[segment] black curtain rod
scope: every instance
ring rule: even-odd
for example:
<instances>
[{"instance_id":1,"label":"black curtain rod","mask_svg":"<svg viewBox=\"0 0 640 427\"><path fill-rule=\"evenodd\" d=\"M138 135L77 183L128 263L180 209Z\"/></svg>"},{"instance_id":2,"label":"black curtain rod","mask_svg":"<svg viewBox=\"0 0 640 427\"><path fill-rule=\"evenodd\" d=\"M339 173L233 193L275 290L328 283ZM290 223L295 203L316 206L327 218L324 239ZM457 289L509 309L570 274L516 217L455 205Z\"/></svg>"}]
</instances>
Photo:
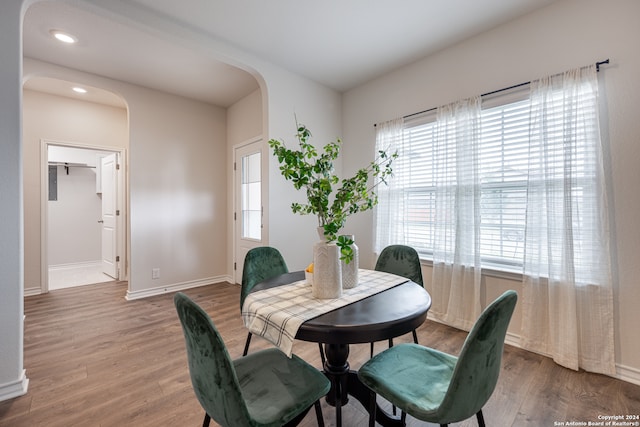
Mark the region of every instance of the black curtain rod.
<instances>
[{"instance_id":1,"label":"black curtain rod","mask_svg":"<svg viewBox=\"0 0 640 427\"><path fill-rule=\"evenodd\" d=\"M513 89L530 84L532 82L531 81L525 82L507 87L482 94L481 97L483 97L506 91ZM429 109L410 114L403 116L404 119L411 117L433 111L439 107L434 107ZM596 71L599 72L600 70L600 66L604 64L609 64L611 60L607 59L602 61L596 62ZM374 123L374 127L378 126Z\"/></svg>"},{"instance_id":2,"label":"black curtain rod","mask_svg":"<svg viewBox=\"0 0 640 427\"><path fill-rule=\"evenodd\" d=\"M600 70L600 65L607 64L611 63L610 62L610 60L608 59L598 62L596 62L596 71L599 72Z\"/></svg>"}]
</instances>

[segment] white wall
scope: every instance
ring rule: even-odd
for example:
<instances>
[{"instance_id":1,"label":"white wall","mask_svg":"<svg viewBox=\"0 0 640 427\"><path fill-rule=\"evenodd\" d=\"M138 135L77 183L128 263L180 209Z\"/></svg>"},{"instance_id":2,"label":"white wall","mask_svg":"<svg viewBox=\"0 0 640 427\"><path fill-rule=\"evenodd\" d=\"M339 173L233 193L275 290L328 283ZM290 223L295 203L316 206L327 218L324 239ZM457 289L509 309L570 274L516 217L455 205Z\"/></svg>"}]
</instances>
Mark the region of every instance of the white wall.
<instances>
[{"instance_id":1,"label":"white wall","mask_svg":"<svg viewBox=\"0 0 640 427\"><path fill-rule=\"evenodd\" d=\"M131 270L128 296L135 298L170 287L177 288L226 280L227 274L226 205L228 186L225 161L226 143L226 109L147 89L127 87L124 96L129 103L130 119L130 196ZM160 268L160 279L150 279L153 268Z\"/></svg>"},{"instance_id":2,"label":"white wall","mask_svg":"<svg viewBox=\"0 0 640 427\"><path fill-rule=\"evenodd\" d=\"M640 342L637 338L637 326L640 322L640 287L636 285L640 276L640 229L637 225L637 214L640 210L640 169L637 164L640 159L640 123L637 118L640 107L640 57L638 53L640 2L633 0L617 0L606 2L595 0L563 0L531 14L449 48L350 91L344 95L345 141L354 143L345 146L347 164L354 167L362 162L363 152L373 156L376 123L530 80L610 58L611 62L600 72L603 136L610 145L610 166L612 183L614 255L618 257L615 265L616 357L619 375L640 384ZM371 215L363 215L350 222L355 231L365 266L371 266L374 258L371 235L373 226ZM507 288L520 289L520 282L484 276L483 283L487 302ZM520 323L518 310L509 331L518 334ZM430 280L430 271L426 269L426 280Z\"/></svg>"},{"instance_id":3,"label":"white wall","mask_svg":"<svg viewBox=\"0 0 640 427\"><path fill-rule=\"evenodd\" d=\"M66 97L25 90L23 98L23 135L24 197L25 251L24 261L25 275L25 290L32 293L38 292L41 287L41 186L41 164L40 155L42 139L54 142L78 144L119 149L127 148L129 141L128 118L126 109L102 105ZM60 247L49 251L50 257L49 264L57 264L56 255ZM63 231L55 227L49 229L54 233L49 240L50 245L59 241L55 233ZM54 206L49 202L53 210L49 213L55 218L61 203ZM76 172L75 176L82 172L73 169L69 174ZM62 218L66 217L60 212Z\"/></svg>"},{"instance_id":4,"label":"white wall","mask_svg":"<svg viewBox=\"0 0 640 427\"><path fill-rule=\"evenodd\" d=\"M258 89L243 98L227 109L227 134L226 136L228 149L236 145L263 135L263 107L261 90Z\"/></svg>"},{"instance_id":5,"label":"white wall","mask_svg":"<svg viewBox=\"0 0 640 427\"><path fill-rule=\"evenodd\" d=\"M87 168L70 167L68 176L64 166L57 166L57 187L58 193L57 200L48 202L48 263L50 267L101 261L101 225L97 222L101 217L101 200L96 191L96 175L94 170Z\"/></svg>"},{"instance_id":6,"label":"white wall","mask_svg":"<svg viewBox=\"0 0 640 427\"><path fill-rule=\"evenodd\" d=\"M10 0L1 2L0 25L3 32L0 42L0 197L0 275L0 372L0 401L26 393L28 384L23 365L23 243L21 129L22 72L21 67L21 25L26 7L21 0Z\"/></svg>"},{"instance_id":7,"label":"white wall","mask_svg":"<svg viewBox=\"0 0 640 427\"><path fill-rule=\"evenodd\" d=\"M297 147L295 117L309 128L313 135L311 142L320 149L326 144L342 136L342 115L341 94L309 80L275 67L261 67L260 71L266 82L269 95L265 109L268 113L268 138L282 139L291 148ZM295 191L292 184L281 176L277 160L270 150L266 160L268 171L268 211L269 217L265 220L268 225L269 244L279 249L286 261L290 270L302 270L312 259L312 246L317 240L317 218L313 216L302 216L292 213L290 208L292 201L304 201L306 196L303 191ZM336 168L339 175L341 171L341 163L337 162Z\"/></svg>"},{"instance_id":8,"label":"white wall","mask_svg":"<svg viewBox=\"0 0 640 427\"><path fill-rule=\"evenodd\" d=\"M232 186L234 182L234 171L233 167L234 155L234 146L262 138L264 122L263 115L263 98L261 89L257 89L227 109L227 173L229 188L227 199L227 215L228 219L227 236L228 247L227 268L231 280L234 276L234 263L238 264L234 251L235 247L234 236L235 225L234 216L234 194L235 190ZM268 191L266 181L262 192ZM267 152L266 144L263 152ZM269 244L267 239L263 244Z\"/></svg>"}]
</instances>

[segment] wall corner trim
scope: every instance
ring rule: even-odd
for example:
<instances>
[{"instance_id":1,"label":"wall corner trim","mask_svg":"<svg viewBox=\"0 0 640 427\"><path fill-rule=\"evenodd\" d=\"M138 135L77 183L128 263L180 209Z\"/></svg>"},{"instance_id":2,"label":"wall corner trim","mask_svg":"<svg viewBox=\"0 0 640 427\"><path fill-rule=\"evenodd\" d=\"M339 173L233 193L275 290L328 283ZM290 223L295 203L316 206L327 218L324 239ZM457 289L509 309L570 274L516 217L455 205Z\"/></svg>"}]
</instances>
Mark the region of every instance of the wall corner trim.
<instances>
[{"instance_id":1,"label":"wall corner trim","mask_svg":"<svg viewBox=\"0 0 640 427\"><path fill-rule=\"evenodd\" d=\"M26 376L26 370L23 370L21 376L15 381L3 384L0 384L0 401L4 401L27 394L29 380Z\"/></svg>"}]
</instances>

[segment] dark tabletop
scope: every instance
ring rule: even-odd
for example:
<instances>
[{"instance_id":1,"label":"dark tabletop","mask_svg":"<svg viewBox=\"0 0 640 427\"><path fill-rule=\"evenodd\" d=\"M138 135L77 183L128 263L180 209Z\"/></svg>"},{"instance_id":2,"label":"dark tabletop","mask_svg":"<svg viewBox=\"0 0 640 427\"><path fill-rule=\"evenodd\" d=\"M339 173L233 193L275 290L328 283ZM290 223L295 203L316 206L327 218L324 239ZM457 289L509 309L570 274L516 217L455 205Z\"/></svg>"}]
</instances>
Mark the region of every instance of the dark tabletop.
<instances>
[{"instance_id":1,"label":"dark tabletop","mask_svg":"<svg viewBox=\"0 0 640 427\"><path fill-rule=\"evenodd\" d=\"M296 336L299 340L331 344L345 344L366 343L385 340L407 333L418 327L424 322L431 304L431 297L423 287L410 281L399 285L374 295L306 321L301 326ZM304 271L299 271L282 275L258 284L252 291L288 284L304 279Z\"/></svg>"}]
</instances>

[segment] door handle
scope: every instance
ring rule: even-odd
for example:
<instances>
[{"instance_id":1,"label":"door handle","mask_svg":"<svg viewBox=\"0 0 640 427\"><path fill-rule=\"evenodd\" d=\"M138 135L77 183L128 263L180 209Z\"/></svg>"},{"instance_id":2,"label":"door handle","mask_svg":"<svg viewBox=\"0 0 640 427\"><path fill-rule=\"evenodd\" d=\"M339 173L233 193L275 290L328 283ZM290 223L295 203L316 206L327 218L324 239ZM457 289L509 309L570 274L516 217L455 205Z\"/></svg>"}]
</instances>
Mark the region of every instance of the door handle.
<instances>
[{"instance_id":1,"label":"door handle","mask_svg":"<svg viewBox=\"0 0 640 427\"><path fill-rule=\"evenodd\" d=\"M98 220L98 223L104 223L104 221L102 220Z\"/></svg>"}]
</instances>

